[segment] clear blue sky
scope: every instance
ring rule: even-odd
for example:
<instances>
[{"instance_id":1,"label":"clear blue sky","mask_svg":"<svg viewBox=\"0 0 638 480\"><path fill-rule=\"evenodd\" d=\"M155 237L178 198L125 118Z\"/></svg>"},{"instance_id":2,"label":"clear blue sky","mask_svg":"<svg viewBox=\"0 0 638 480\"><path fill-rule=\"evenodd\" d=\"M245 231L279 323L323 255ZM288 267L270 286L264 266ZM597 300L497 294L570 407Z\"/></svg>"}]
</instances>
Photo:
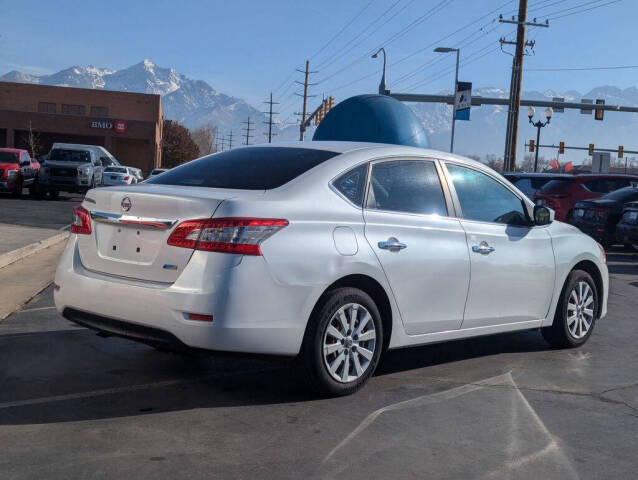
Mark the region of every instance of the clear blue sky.
<instances>
[{"instance_id":1,"label":"clear blue sky","mask_svg":"<svg viewBox=\"0 0 638 480\"><path fill-rule=\"evenodd\" d=\"M292 71L310 57L312 66L321 70L311 78L322 83L313 87L313 93L333 95L339 100L352 94L376 91L382 62L368 58L371 49L384 44L388 52L388 86L394 91L414 90L426 93L449 89L452 82L453 56L432 53L433 44L462 47L460 80L471 81L477 86L508 87L511 57L498 50L498 37L510 34L515 27L494 22L499 11L511 16L519 1L489 0L299 0L169 1L165 0L141 1L0 0L1 23L0 34L0 74L14 69L34 74L52 73L72 65L92 65L117 69L126 67L147 58L162 66L172 67L190 77L205 80L219 91L244 98L256 105L267 97L268 92L283 84L276 92L285 114L291 112L300 103L291 96ZM606 84L624 87L638 85L638 69L550 72L531 71L537 68L637 65L635 22L638 17L638 1L624 0L600 8L550 21L550 28L530 29L529 37L536 40L535 56L527 57L523 89L585 90ZM604 4L611 0L529 0L530 17L545 19ZM393 40L393 36L417 20L417 24ZM461 28L494 10L492 14L466 28ZM397 81L413 71L413 76ZM348 85L366 75L370 77Z\"/></svg>"}]
</instances>

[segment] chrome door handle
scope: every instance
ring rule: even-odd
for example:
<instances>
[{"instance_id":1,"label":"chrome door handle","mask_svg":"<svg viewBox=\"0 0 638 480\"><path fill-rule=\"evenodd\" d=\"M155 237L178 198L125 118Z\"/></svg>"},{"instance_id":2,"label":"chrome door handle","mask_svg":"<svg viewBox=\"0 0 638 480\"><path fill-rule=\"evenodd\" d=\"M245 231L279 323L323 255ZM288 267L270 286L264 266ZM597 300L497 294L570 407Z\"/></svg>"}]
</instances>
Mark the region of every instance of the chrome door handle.
<instances>
[{"instance_id":1,"label":"chrome door handle","mask_svg":"<svg viewBox=\"0 0 638 480\"><path fill-rule=\"evenodd\" d=\"M378 242L378 248L383 249L394 251L401 250L407 248L407 245L398 241L395 237L391 237L386 241Z\"/></svg>"},{"instance_id":2,"label":"chrome door handle","mask_svg":"<svg viewBox=\"0 0 638 480\"><path fill-rule=\"evenodd\" d=\"M480 253L481 254L486 255L494 251L496 249L493 247L488 245L488 243L484 241L483 241L478 245L476 245L472 246L472 251L476 253Z\"/></svg>"}]
</instances>

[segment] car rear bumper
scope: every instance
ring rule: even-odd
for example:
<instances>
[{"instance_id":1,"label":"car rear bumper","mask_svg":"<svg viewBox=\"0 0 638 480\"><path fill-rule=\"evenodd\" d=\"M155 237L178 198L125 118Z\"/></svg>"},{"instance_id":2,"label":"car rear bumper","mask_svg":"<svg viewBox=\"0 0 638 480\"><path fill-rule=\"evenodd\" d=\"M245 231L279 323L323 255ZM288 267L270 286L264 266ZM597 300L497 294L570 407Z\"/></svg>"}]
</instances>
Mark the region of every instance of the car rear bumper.
<instances>
[{"instance_id":1,"label":"car rear bumper","mask_svg":"<svg viewBox=\"0 0 638 480\"><path fill-rule=\"evenodd\" d=\"M604 245L609 245L615 243L616 237L614 232L610 232L602 225L581 222L572 220L570 223L578 228L584 233L595 239L595 240Z\"/></svg>"},{"instance_id":2,"label":"car rear bumper","mask_svg":"<svg viewBox=\"0 0 638 480\"><path fill-rule=\"evenodd\" d=\"M617 225L616 232L616 238L619 243L628 244L638 244L638 225L632 225L621 223Z\"/></svg>"},{"instance_id":3,"label":"car rear bumper","mask_svg":"<svg viewBox=\"0 0 638 480\"><path fill-rule=\"evenodd\" d=\"M176 282L172 284L157 284L109 276L89 271L82 265L75 235L71 235L56 271L54 300L58 312L73 321L91 328L149 343L178 343L190 347L210 350L293 356L299 352L309 314L324 287L280 285L272 278L263 257L244 257L238 265L222 271L211 271L211 262L206 261L206 255L227 255L213 252L196 252ZM188 320L188 312L213 316L213 322Z\"/></svg>"}]
</instances>

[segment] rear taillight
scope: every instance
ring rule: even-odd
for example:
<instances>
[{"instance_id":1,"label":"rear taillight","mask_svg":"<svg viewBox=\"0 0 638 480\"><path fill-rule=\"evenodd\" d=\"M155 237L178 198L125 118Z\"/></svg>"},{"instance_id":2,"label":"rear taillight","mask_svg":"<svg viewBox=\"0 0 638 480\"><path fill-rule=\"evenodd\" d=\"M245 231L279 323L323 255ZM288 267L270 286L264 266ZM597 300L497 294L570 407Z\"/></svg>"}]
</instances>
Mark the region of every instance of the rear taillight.
<instances>
[{"instance_id":1,"label":"rear taillight","mask_svg":"<svg viewBox=\"0 0 638 480\"><path fill-rule=\"evenodd\" d=\"M73 221L71 225L71 232L77 234L91 234L91 224L89 211L81 206L73 208Z\"/></svg>"},{"instance_id":2,"label":"rear taillight","mask_svg":"<svg viewBox=\"0 0 638 480\"><path fill-rule=\"evenodd\" d=\"M166 243L170 245L198 250L251 255L262 255L260 244L275 233L288 225L288 221L283 219L249 218L210 218L185 221L179 224L171 234Z\"/></svg>"},{"instance_id":3,"label":"rear taillight","mask_svg":"<svg viewBox=\"0 0 638 480\"><path fill-rule=\"evenodd\" d=\"M125 181L129 181L130 177L131 176L125 175L127 176L124 176L123 180Z\"/></svg>"}]
</instances>

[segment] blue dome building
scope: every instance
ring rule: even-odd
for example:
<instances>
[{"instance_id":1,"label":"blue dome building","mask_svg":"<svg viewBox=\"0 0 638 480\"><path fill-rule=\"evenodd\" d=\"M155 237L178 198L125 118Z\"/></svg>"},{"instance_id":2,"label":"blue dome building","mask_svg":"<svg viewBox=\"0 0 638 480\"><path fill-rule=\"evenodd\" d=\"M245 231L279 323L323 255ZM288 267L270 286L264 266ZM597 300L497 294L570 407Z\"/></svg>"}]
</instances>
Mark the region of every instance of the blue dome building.
<instances>
[{"instance_id":1,"label":"blue dome building","mask_svg":"<svg viewBox=\"0 0 638 480\"><path fill-rule=\"evenodd\" d=\"M388 96L373 94L367 94L348 98L338 104L327 114L314 133L313 141L349 141L385 143L428 148L429 142L423 126L411 109L400 101Z\"/></svg>"}]
</instances>

